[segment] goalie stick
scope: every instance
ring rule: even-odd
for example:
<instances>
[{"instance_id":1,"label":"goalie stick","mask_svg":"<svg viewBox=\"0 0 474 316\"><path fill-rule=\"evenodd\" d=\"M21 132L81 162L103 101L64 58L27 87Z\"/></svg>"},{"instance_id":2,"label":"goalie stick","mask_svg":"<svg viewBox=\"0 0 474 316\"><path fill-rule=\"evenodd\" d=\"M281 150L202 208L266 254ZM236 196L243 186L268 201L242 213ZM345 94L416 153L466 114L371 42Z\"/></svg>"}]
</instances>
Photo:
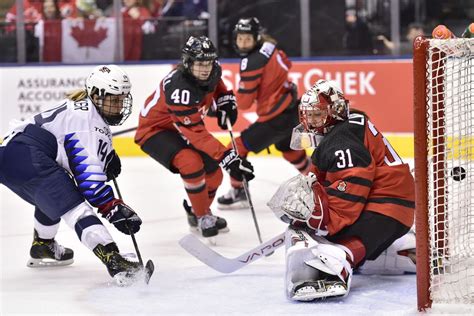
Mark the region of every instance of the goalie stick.
<instances>
[{"instance_id":1,"label":"goalie stick","mask_svg":"<svg viewBox=\"0 0 474 316\"><path fill-rule=\"evenodd\" d=\"M235 258L227 258L214 251L202 242L193 234L189 234L180 239L179 244L184 249L190 254L211 268L222 273L231 273L238 270L255 261L274 252L274 251L285 244L285 234L284 232L280 234Z\"/></svg>"}]
</instances>

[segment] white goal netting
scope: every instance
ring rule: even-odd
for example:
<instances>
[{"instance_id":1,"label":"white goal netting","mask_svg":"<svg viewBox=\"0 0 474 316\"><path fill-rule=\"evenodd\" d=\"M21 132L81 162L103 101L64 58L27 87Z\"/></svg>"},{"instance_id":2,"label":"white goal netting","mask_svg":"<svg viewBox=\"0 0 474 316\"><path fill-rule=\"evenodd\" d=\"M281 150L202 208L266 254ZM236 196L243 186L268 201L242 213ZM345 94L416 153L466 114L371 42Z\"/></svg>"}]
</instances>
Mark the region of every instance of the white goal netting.
<instances>
[{"instance_id":1,"label":"white goal netting","mask_svg":"<svg viewBox=\"0 0 474 316\"><path fill-rule=\"evenodd\" d=\"M451 40L430 40L426 58L427 64L427 122L428 144L427 151L429 164L428 173L428 192L430 271L430 296L434 303L474 303L474 96L474 39L453 39Z\"/></svg>"}]
</instances>

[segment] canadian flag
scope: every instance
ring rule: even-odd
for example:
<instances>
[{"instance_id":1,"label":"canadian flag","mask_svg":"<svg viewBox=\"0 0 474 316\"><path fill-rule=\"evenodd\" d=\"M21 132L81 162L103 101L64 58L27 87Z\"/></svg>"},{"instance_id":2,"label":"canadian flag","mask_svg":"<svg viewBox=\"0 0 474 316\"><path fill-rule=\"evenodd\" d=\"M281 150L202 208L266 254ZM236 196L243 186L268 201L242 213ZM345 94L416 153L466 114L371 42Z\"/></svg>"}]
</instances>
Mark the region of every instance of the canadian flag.
<instances>
[{"instance_id":1,"label":"canadian flag","mask_svg":"<svg viewBox=\"0 0 474 316\"><path fill-rule=\"evenodd\" d=\"M115 20L111 18L103 18L94 20L72 19L66 19L62 20L62 61L66 63L93 63L110 62L114 61L115 53L116 35Z\"/></svg>"},{"instance_id":2,"label":"canadian flag","mask_svg":"<svg viewBox=\"0 0 474 316\"><path fill-rule=\"evenodd\" d=\"M102 18L97 20L68 19L52 21L40 21L35 28L35 34L39 39L41 51L42 61L48 62L81 63L110 63L115 61L116 47L116 28L115 19L111 18ZM133 20L124 19L124 60L139 60L141 55L142 39L141 24Z\"/></svg>"}]
</instances>

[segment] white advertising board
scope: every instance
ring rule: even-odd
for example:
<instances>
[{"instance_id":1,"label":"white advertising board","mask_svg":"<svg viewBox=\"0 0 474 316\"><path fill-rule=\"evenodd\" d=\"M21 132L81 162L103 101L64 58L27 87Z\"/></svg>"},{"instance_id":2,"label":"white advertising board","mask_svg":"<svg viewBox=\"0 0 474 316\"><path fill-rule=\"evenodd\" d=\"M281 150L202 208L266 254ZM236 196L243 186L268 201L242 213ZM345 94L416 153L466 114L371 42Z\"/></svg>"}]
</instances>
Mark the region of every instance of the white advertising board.
<instances>
[{"instance_id":1,"label":"white advertising board","mask_svg":"<svg viewBox=\"0 0 474 316\"><path fill-rule=\"evenodd\" d=\"M68 66L40 66L0 67L0 93L1 97L0 108L0 138L9 130L9 121L13 119L22 119L56 106L64 97L66 93L84 87L85 80L95 65L72 65ZM138 114L146 98L154 91L161 80L172 68L173 64L147 64L145 65L124 65L120 66L128 73L132 83L133 109L131 117L122 126L113 128L114 131L138 126Z\"/></svg>"}]
</instances>

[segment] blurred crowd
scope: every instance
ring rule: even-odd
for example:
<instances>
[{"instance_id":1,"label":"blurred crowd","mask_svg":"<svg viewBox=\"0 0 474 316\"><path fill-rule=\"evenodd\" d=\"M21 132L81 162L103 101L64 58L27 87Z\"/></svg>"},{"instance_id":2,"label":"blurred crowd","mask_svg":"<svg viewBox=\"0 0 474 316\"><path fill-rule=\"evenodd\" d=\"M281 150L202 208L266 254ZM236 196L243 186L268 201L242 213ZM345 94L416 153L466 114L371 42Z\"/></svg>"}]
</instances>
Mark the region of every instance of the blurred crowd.
<instances>
[{"instance_id":1,"label":"blurred crowd","mask_svg":"<svg viewBox=\"0 0 474 316\"><path fill-rule=\"evenodd\" d=\"M91 19L114 16L113 0L23 0L24 14L24 19L25 23L34 23L43 20L73 18ZM185 17L191 19L205 18L208 17L207 8L207 1L197 0L122 0L122 7L121 11L124 18L139 19L143 20L165 16L173 17ZM5 22L14 22L16 19L16 5L15 1L5 16Z\"/></svg>"},{"instance_id":2,"label":"blurred crowd","mask_svg":"<svg viewBox=\"0 0 474 316\"><path fill-rule=\"evenodd\" d=\"M329 2L315 0L310 2L310 25L311 31L309 56L359 56L382 55L411 56L413 39L419 35L430 35L432 29L438 24L446 24L454 27L454 33L460 33L456 28L464 27L474 17L474 5L458 4L462 1L445 2L438 0L400 0L399 28L395 37L392 31L390 0L349 0ZM124 28L124 42L136 48L134 54L125 54L125 60L176 59L185 39L190 36L209 35L209 15L208 0L121 0L120 14L122 15ZM292 57L303 57L301 31L296 33L287 31L300 25L299 7L289 0L260 1L248 0L219 0L217 4L217 44L221 58L236 58L231 42L232 32L231 28L239 18L247 16L258 16L273 34L287 54ZM35 25L42 21L45 25L77 20L92 21L116 17L118 9L114 8L114 0L22 0L27 43L27 61L47 61L41 58L40 39L35 39ZM0 52L0 62L16 61L16 25L17 15L16 0L8 0L9 4L0 6L0 45L9 49ZM42 34L51 35L52 29ZM130 35L135 38L130 42ZM59 26L56 31L61 32Z\"/></svg>"}]
</instances>

